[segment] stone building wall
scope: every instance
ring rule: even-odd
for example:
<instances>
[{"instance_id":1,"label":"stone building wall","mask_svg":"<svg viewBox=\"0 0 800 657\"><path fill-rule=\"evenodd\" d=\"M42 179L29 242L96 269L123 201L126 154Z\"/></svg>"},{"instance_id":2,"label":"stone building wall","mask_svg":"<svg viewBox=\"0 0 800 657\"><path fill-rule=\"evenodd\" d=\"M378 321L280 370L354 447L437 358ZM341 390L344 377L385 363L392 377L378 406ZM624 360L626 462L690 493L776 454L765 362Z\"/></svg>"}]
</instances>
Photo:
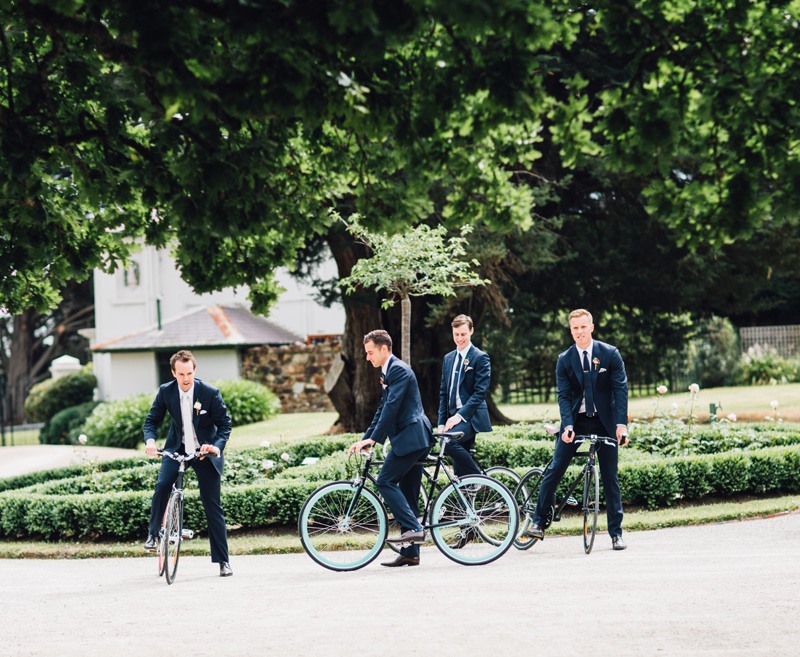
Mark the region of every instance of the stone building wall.
<instances>
[{"instance_id":1,"label":"stone building wall","mask_svg":"<svg viewBox=\"0 0 800 657\"><path fill-rule=\"evenodd\" d=\"M267 386L278 395L284 413L322 411L335 411L325 390L325 379L334 361L339 358L340 346L337 341L313 345L297 344L273 347L268 346L251 348L243 355L242 372L243 378L259 382Z\"/></svg>"}]
</instances>

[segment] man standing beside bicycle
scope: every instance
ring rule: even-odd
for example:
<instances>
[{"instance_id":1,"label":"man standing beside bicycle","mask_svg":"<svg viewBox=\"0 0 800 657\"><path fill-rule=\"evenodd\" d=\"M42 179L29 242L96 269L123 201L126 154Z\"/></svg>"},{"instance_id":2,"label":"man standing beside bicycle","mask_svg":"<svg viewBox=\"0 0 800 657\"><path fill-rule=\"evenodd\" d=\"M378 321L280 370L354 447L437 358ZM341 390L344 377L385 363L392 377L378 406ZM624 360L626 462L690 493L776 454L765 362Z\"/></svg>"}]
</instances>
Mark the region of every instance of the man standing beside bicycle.
<instances>
[{"instance_id":1,"label":"man standing beside bicycle","mask_svg":"<svg viewBox=\"0 0 800 657\"><path fill-rule=\"evenodd\" d=\"M569 314L569 327L575 344L558 356L556 368L557 388L561 425L553 459L543 475L532 526L527 532L529 536L541 540L545 537L541 510L550 507L553 503L555 492L577 449L574 439L575 435L594 435L614 437L620 447L627 443L628 388L624 363L617 347L592 339L594 327L592 316L586 309L576 309ZM622 538L622 526L623 510L618 475L618 449L604 445L597 451L606 504L608 528L614 550L624 550L626 545Z\"/></svg>"},{"instance_id":2,"label":"man standing beside bicycle","mask_svg":"<svg viewBox=\"0 0 800 657\"><path fill-rule=\"evenodd\" d=\"M491 378L491 366L489 356L470 343L474 328L472 318L461 313L451 321L453 339L457 348L445 355L443 363L438 416L438 432L461 432L465 435L459 440L453 440L447 445L445 453L452 458L455 474L460 477L472 474L482 474L469 450L474 447L477 433L492 431L486 400Z\"/></svg>"},{"instance_id":3,"label":"man standing beside bicycle","mask_svg":"<svg viewBox=\"0 0 800 657\"><path fill-rule=\"evenodd\" d=\"M380 368L383 393L375 415L363 438L349 447L350 454L390 439L391 449L385 460L377 479L377 487L401 528L401 536L389 542L411 544L402 548L396 560L381 564L390 567L418 565L420 552L418 543L424 540L425 532L417 517L419 513L418 505L422 476L422 466L417 462L426 457L432 446L432 427L424 412L416 376L410 366L392 354L392 337L384 330L374 330L363 337L367 360L376 368Z\"/></svg>"},{"instance_id":4,"label":"man standing beside bicycle","mask_svg":"<svg viewBox=\"0 0 800 657\"><path fill-rule=\"evenodd\" d=\"M180 350L171 357L170 364L174 381L161 385L144 424L144 434L147 455L153 457L157 456L156 437L158 428L168 412L172 418L164 447L165 451L189 455L197 452L218 458L202 457L188 461L195 471L208 526L212 562L220 564L220 577L233 575L229 560L225 518L220 499L221 493L222 453L231 432L231 420L219 390L195 378L196 360L190 351ZM155 551L162 519L172 487L178 476L179 463L170 458L163 457L151 505L149 535L144 545L145 550Z\"/></svg>"}]
</instances>

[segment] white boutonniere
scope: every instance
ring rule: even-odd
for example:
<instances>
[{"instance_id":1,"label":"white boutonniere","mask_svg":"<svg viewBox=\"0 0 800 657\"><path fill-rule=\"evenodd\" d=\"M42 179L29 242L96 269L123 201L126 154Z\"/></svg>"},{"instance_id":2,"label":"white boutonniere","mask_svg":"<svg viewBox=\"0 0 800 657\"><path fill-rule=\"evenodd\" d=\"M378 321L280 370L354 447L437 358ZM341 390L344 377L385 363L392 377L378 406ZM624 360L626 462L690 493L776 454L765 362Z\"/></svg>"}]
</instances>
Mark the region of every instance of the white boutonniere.
<instances>
[{"instance_id":1,"label":"white boutonniere","mask_svg":"<svg viewBox=\"0 0 800 657\"><path fill-rule=\"evenodd\" d=\"M196 401L194 405L194 409L196 410L196 414L199 415L202 407L201 403L198 401Z\"/></svg>"},{"instance_id":2,"label":"white boutonniere","mask_svg":"<svg viewBox=\"0 0 800 657\"><path fill-rule=\"evenodd\" d=\"M595 371L597 371L598 367L599 367L600 361L598 357L594 357L592 361L594 366Z\"/></svg>"}]
</instances>

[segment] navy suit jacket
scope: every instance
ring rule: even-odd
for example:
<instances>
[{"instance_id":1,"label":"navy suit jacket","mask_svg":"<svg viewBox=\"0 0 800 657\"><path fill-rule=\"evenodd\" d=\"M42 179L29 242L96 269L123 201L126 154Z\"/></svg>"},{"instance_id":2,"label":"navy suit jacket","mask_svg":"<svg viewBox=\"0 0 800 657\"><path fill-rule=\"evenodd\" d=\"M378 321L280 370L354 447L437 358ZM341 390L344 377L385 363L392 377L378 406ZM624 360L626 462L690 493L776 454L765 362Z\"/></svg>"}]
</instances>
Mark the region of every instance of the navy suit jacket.
<instances>
[{"instance_id":1,"label":"navy suit jacket","mask_svg":"<svg viewBox=\"0 0 800 657\"><path fill-rule=\"evenodd\" d=\"M472 344L466 355L462 368L459 387L459 395L462 405L458 412L465 421L471 424L476 432L488 432L492 430L486 399L490 385L491 373L490 357ZM451 389L453 382L453 369L458 351L454 350L444 357L440 390L440 399L438 417L438 425L444 425L450 416L448 407Z\"/></svg>"},{"instance_id":2,"label":"navy suit jacket","mask_svg":"<svg viewBox=\"0 0 800 657\"><path fill-rule=\"evenodd\" d=\"M424 412L416 376L410 367L403 361L391 355L387 371L383 378L385 387L375 415L364 436L382 444L389 438L393 452L398 456L403 456L430 446L432 442L432 427Z\"/></svg>"},{"instance_id":3,"label":"navy suit jacket","mask_svg":"<svg viewBox=\"0 0 800 657\"><path fill-rule=\"evenodd\" d=\"M194 379L192 418L199 445L210 444L220 449L220 457L210 459L219 473L222 473L224 448L231 432L231 420L219 390L198 379ZM157 430L168 411L170 415L171 423L163 449L175 453L183 443L183 423L180 405L179 390L177 379L168 383L161 385L144 424L144 440L156 439ZM194 408L197 401L201 405L199 411Z\"/></svg>"},{"instance_id":4,"label":"navy suit jacket","mask_svg":"<svg viewBox=\"0 0 800 657\"><path fill-rule=\"evenodd\" d=\"M602 424L610 438L614 438L616 434L616 426L620 424L626 425L628 421L628 395L627 378L624 363L618 349L611 345L593 340L592 360L598 359L597 363L590 363L593 391L594 404ZM556 368L557 388L562 434L566 426L574 426L574 420L578 413L583 395L583 377L580 351L575 344L558 356Z\"/></svg>"}]
</instances>

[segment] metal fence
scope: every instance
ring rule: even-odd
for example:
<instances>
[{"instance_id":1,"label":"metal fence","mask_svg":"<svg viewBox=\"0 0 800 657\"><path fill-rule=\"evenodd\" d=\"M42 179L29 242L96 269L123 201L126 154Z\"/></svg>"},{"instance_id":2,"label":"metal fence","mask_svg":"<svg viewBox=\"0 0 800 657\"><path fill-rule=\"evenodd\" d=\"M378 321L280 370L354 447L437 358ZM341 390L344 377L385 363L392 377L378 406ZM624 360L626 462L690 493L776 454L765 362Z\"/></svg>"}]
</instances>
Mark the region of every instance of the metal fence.
<instances>
[{"instance_id":1,"label":"metal fence","mask_svg":"<svg viewBox=\"0 0 800 657\"><path fill-rule=\"evenodd\" d=\"M757 345L767 348L773 348L782 358L792 358L800 354L800 325L786 325L782 326L769 326L743 327L739 329L742 354L746 353L748 349Z\"/></svg>"},{"instance_id":2,"label":"metal fence","mask_svg":"<svg viewBox=\"0 0 800 657\"><path fill-rule=\"evenodd\" d=\"M529 371L521 374L515 379L500 383L500 397L502 403L549 403L557 401L557 394L554 368L548 368L535 371ZM691 380L688 372L676 369L664 372L656 372L640 371L627 367L629 397L638 397L654 395L659 385L666 385L670 392L674 392L688 389Z\"/></svg>"}]
</instances>

